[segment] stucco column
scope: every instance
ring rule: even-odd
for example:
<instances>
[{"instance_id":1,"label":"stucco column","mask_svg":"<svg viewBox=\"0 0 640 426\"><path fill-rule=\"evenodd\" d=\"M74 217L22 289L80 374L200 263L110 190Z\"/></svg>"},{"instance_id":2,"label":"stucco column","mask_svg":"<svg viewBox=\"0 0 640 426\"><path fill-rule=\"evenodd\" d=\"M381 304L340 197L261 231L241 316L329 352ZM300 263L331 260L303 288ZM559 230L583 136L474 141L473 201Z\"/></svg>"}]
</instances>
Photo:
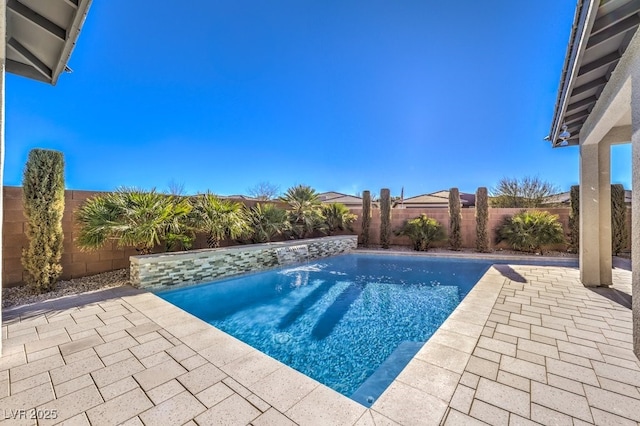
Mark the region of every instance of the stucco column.
<instances>
[{"instance_id":1,"label":"stucco column","mask_svg":"<svg viewBox=\"0 0 640 426\"><path fill-rule=\"evenodd\" d=\"M606 143L580 145L580 251L579 255L581 282L586 286L607 286L612 284L611 233L610 168L610 145Z\"/></svg>"},{"instance_id":2,"label":"stucco column","mask_svg":"<svg viewBox=\"0 0 640 426\"><path fill-rule=\"evenodd\" d=\"M599 188L599 246L600 254L599 258L600 278L600 285L604 286L608 286L612 285L612 232L611 205L611 144L602 140L598 145Z\"/></svg>"},{"instance_id":3,"label":"stucco column","mask_svg":"<svg viewBox=\"0 0 640 426\"><path fill-rule=\"evenodd\" d=\"M6 60L6 1L0 1L0 33L2 42L0 44L0 282L4 288L4 283L2 278L3 268L2 266L4 257L3 230L3 200L4 195L3 192L4 182L3 177L5 153L5 82ZM2 312L0 308L0 331L4 325L2 321ZM2 333L0 336L0 357L2 352ZM2 293L0 290L0 307L2 300Z\"/></svg>"},{"instance_id":4,"label":"stucco column","mask_svg":"<svg viewBox=\"0 0 640 426\"><path fill-rule=\"evenodd\" d=\"M632 72L631 107L632 119L632 210L631 240L632 248L632 306L633 328L633 345L636 356L640 359L640 120L640 64L637 63Z\"/></svg>"}]
</instances>

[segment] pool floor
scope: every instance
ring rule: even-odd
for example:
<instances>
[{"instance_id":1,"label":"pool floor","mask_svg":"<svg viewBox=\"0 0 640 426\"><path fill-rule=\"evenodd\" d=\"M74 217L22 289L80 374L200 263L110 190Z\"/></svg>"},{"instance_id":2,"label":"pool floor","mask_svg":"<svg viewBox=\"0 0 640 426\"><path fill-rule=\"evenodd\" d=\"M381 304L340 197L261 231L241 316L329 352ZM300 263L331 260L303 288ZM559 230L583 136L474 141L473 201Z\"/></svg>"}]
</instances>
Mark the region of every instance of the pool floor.
<instances>
[{"instance_id":1,"label":"pool floor","mask_svg":"<svg viewBox=\"0 0 640 426\"><path fill-rule=\"evenodd\" d=\"M159 293L163 298L263 352L366 406L370 406L446 319L490 265L489 261L437 259L406 257L350 254L188 288Z\"/></svg>"}]
</instances>

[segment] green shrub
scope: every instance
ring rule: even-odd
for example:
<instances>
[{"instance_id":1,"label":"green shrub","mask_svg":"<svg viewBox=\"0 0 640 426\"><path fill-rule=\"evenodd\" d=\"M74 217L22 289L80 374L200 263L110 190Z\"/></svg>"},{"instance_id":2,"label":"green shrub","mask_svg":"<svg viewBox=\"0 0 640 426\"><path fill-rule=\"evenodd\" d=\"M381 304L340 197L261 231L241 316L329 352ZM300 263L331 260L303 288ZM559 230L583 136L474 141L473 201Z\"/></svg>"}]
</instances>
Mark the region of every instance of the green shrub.
<instances>
[{"instance_id":1,"label":"green shrub","mask_svg":"<svg viewBox=\"0 0 640 426\"><path fill-rule=\"evenodd\" d=\"M195 239L195 235L193 232L177 234L170 232L165 236L165 251L169 252L176 251L184 251L189 250L193 247L193 243Z\"/></svg>"},{"instance_id":2,"label":"green shrub","mask_svg":"<svg viewBox=\"0 0 640 426\"><path fill-rule=\"evenodd\" d=\"M249 227L244 205L240 203L225 199L222 199L212 193L208 192L196 197L193 203L193 209L191 213L192 226L198 231L206 233L207 237L207 244L209 248L217 248L222 240L229 238L233 239L241 237L249 232Z\"/></svg>"},{"instance_id":3,"label":"green shrub","mask_svg":"<svg viewBox=\"0 0 640 426\"><path fill-rule=\"evenodd\" d=\"M388 249L390 245L390 239L392 230L391 227L391 204L390 189L382 188L380 194L380 213L381 217L380 234L380 243L383 249Z\"/></svg>"},{"instance_id":4,"label":"green shrub","mask_svg":"<svg viewBox=\"0 0 640 426\"><path fill-rule=\"evenodd\" d=\"M25 278L25 283L35 291L41 293L52 290L56 281L62 272L61 258L63 249L62 217L64 210L64 160L62 152L40 149L32 149L29 154L23 177L23 198L24 214L27 220L26 233L29 245L23 250L21 261L26 273Z\"/></svg>"},{"instance_id":5,"label":"green shrub","mask_svg":"<svg viewBox=\"0 0 640 426\"><path fill-rule=\"evenodd\" d=\"M321 202L316 191L308 185L297 185L289 188L281 198L281 200L289 204L289 219L293 236L299 239L312 235L316 231L325 231L324 220L321 213Z\"/></svg>"},{"instance_id":6,"label":"green shrub","mask_svg":"<svg viewBox=\"0 0 640 426\"><path fill-rule=\"evenodd\" d=\"M544 246L564 242L564 232L557 215L553 215L545 211L522 211L511 217L505 217L502 224L498 229L498 242L502 241L506 241L513 249L528 252L539 252L542 254Z\"/></svg>"},{"instance_id":7,"label":"green shrub","mask_svg":"<svg viewBox=\"0 0 640 426\"><path fill-rule=\"evenodd\" d=\"M122 188L114 192L101 194L86 200L76 213L76 221L79 227L77 242L80 248L89 250L100 248L109 241L116 240L119 247L133 246L142 254L150 254L154 247L164 242L169 245L174 244L183 236L191 236L194 230L187 224L192 207L186 198L159 193L154 190L148 191L126 188Z\"/></svg>"},{"instance_id":8,"label":"green shrub","mask_svg":"<svg viewBox=\"0 0 640 426\"><path fill-rule=\"evenodd\" d=\"M348 207L341 203L332 203L330 204L324 204L321 209L325 224L327 234L330 235L334 232L347 230L352 231L352 223L356 220L357 216L350 211Z\"/></svg>"},{"instance_id":9,"label":"green shrub","mask_svg":"<svg viewBox=\"0 0 640 426\"><path fill-rule=\"evenodd\" d=\"M400 229L396 230L395 234L399 236L407 236L412 242L414 250L419 251L426 251L430 248L432 243L446 239L446 234L441 224L436 219L430 218L424 213L416 218L406 221Z\"/></svg>"},{"instance_id":10,"label":"green shrub","mask_svg":"<svg viewBox=\"0 0 640 426\"><path fill-rule=\"evenodd\" d=\"M580 193L578 185L573 185L570 190L570 206L571 210L568 223L569 225L569 233L568 250L576 254L579 250L580 230Z\"/></svg>"},{"instance_id":11,"label":"green shrub","mask_svg":"<svg viewBox=\"0 0 640 426\"><path fill-rule=\"evenodd\" d=\"M251 242L258 243L270 242L275 237L281 235L290 230L290 225L287 211L272 204L264 204L258 203L249 211L248 218L250 231L249 233Z\"/></svg>"},{"instance_id":12,"label":"green shrub","mask_svg":"<svg viewBox=\"0 0 640 426\"><path fill-rule=\"evenodd\" d=\"M369 190L364 190L362 196L362 200L363 204L362 211L361 241L362 246L368 247L370 239L371 210L371 195Z\"/></svg>"},{"instance_id":13,"label":"green shrub","mask_svg":"<svg viewBox=\"0 0 640 426\"><path fill-rule=\"evenodd\" d=\"M451 250L460 250L462 245L461 224L461 214L460 197L458 188L451 188L449 192L449 245Z\"/></svg>"},{"instance_id":14,"label":"green shrub","mask_svg":"<svg viewBox=\"0 0 640 426\"><path fill-rule=\"evenodd\" d=\"M628 240L628 236L626 224L626 213L627 209L625 201L625 191L623 185L619 184L611 185L611 216L612 224L611 228L612 234L612 251L613 255L617 255L627 247Z\"/></svg>"},{"instance_id":15,"label":"green shrub","mask_svg":"<svg viewBox=\"0 0 640 426\"><path fill-rule=\"evenodd\" d=\"M476 221L476 250L479 252L484 253L489 251L489 235L488 224L489 220L488 197L488 191L486 187L478 187L476 194L476 209L475 213Z\"/></svg>"}]
</instances>

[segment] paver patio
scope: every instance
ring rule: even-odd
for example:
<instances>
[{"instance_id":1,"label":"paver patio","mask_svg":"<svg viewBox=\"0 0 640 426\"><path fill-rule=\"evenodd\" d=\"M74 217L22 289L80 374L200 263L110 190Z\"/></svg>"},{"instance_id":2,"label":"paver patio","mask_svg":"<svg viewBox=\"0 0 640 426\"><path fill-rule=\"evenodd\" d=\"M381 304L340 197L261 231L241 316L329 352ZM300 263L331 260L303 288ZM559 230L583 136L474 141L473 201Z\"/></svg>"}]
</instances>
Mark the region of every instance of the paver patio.
<instances>
[{"instance_id":1,"label":"paver patio","mask_svg":"<svg viewBox=\"0 0 640 426\"><path fill-rule=\"evenodd\" d=\"M201 425L220 424L239 425L334 424L353 425L396 424L498 424L502 425L549 424L637 424L640 420L640 364L631 350L631 272L616 268L613 289L589 289L580 285L578 268L498 265L491 268L452 315L369 410L364 407L178 309L153 294L127 287L4 310L3 356L0 360L0 424L35 424L32 414L57 418L40 419L37 424L94 425L126 424L131 425Z\"/></svg>"}]
</instances>

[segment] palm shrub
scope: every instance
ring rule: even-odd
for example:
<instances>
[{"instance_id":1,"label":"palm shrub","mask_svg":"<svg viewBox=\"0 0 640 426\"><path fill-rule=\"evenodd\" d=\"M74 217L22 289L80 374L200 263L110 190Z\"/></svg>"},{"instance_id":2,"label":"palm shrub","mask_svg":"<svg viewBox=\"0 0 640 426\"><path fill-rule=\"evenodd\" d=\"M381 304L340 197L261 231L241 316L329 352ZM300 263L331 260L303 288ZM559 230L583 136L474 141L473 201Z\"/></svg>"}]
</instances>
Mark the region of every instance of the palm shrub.
<instances>
[{"instance_id":1,"label":"palm shrub","mask_svg":"<svg viewBox=\"0 0 640 426\"><path fill-rule=\"evenodd\" d=\"M294 237L300 239L312 234L316 231L324 231L324 220L321 213L321 202L316 191L308 185L297 185L289 188L281 198L281 200L289 204L289 220Z\"/></svg>"},{"instance_id":2,"label":"palm shrub","mask_svg":"<svg viewBox=\"0 0 640 426\"><path fill-rule=\"evenodd\" d=\"M436 219L430 218L424 213L416 218L406 221L401 228L395 231L395 234L399 236L407 236L412 242L414 251L427 251L433 242L442 241L447 237L442 226Z\"/></svg>"},{"instance_id":3,"label":"palm shrub","mask_svg":"<svg viewBox=\"0 0 640 426\"><path fill-rule=\"evenodd\" d=\"M626 226L626 214L625 191L623 185L619 184L611 185L611 216L612 224L611 228L612 232L612 253L617 256L622 250L626 248L628 236Z\"/></svg>"},{"instance_id":4,"label":"palm shrub","mask_svg":"<svg viewBox=\"0 0 640 426\"><path fill-rule=\"evenodd\" d=\"M169 244L168 239L194 235L188 221L192 207L187 198L159 193L154 189L148 191L132 188L121 188L114 192L101 194L86 200L76 213L76 221L79 227L77 243L81 249L89 250L101 248L109 241L115 240L119 247L133 246L140 254L148 254L152 252L154 247L162 243Z\"/></svg>"},{"instance_id":5,"label":"palm shrub","mask_svg":"<svg viewBox=\"0 0 640 426\"><path fill-rule=\"evenodd\" d=\"M381 217L380 234L380 243L383 249L387 249L389 248L392 229L391 228L391 203L390 190L386 188L382 188L380 194L380 213Z\"/></svg>"},{"instance_id":6,"label":"palm shrub","mask_svg":"<svg viewBox=\"0 0 640 426\"><path fill-rule=\"evenodd\" d=\"M476 194L476 208L475 212L476 224L476 251L483 253L489 252L489 233L488 231L489 215L488 191L486 187L478 187Z\"/></svg>"},{"instance_id":7,"label":"palm shrub","mask_svg":"<svg viewBox=\"0 0 640 426\"><path fill-rule=\"evenodd\" d=\"M570 188L570 214L568 222L569 226L569 237L568 246L570 252L577 253L579 249L580 227L579 228L580 216L580 193L578 185L575 185Z\"/></svg>"},{"instance_id":8,"label":"palm shrub","mask_svg":"<svg viewBox=\"0 0 640 426\"><path fill-rule=\"evenodd\" d=\"M449 192L449 244L451 250L460 250L462 245L461 224L461 214L460 197L458 188L451 188Z\"/></svg>"},{"instance_id":9,"label":"palm shrub","mask_svg":"<svg viewBox=\"0 0 640 426\"><path fill-rule=\"evenodd\" d=\"M515 250L530 252L538 252L543 253L543 247L547 245L560 243L564 243L564 232L561 224L558 220L558 215L553 215L545 211L522 211L510 217L505 217L502 224L498 229L498 242L505 241Z\"/></svg>"},{"instance_id":10,"label":"palm shrub","mask_svg":"<svg viewBox=\"0 0 640 426\"><path fill-rule=\"evenodd\" d=\"M290 225L287 211L278 207L273 204L264 204L258 203L249 211L248 220L250 231L250 238L253 243L259 243L270 242L275 236L282 235L290 229Z\"/></svg>"},{"instance_id":11,"label":"palm shrub","mask_svg":"<svg viewBox=\"0 0 640 426\"><path fill-rule=\"evenodd\" d=\"M364 190L362 196L362 202L363 204L362 211L361 242L364 247L368 247L370 239L371 210L371 195L369 190Z\"/></svg>"},{"instance_id":12,"label":"palm shrub","mask_svg":"<svg viewBox=\"0 0 640 426\"><path fill-rule=\"evenodd\" d=\"M180 233L168 232L164 239L165 243L165 251L183 251L190 250L193 246L195 238L195 233L192 229L188 228L183 228Z\"/></svg>"},{"instance_id":13,"label":"palm shrub","mask_svg":"<svg viewBox=\"0 0 640 426\"><path fill-rule=\"evenodd\" d=\"M339 230L342 231L346 230L353 231L352 224L358 217L350 211L348 207L341 203L332 203L328 204L322 205L321 209L322 215L324 218L327 234L330 235L334 232Z\"/></svg>"},{"instance_id":14,"label":"palm shrub","mask_svg":"<svg viewBox=\"0 0 640 426\"><path fill-rule=\"evenodd\" d=\"M195 230L205 233L207 237L207 244L209 248L215 248L219 247L221 241L228 238L235 239L241 237L249 232L249 225L244 205L238 202L220 198L211 192L196 196L193 201L193 209L190 216L192 225Z\"/></svg>"},{"instance_id":15,"label":"palm shrub","mask_svg":"<svg viewBox=\"0 0 640 426\"><path fill-rule=\"evenodd\" d=\"M64 160L62 152L40 149L32 149L29 154L23 176L23 202L24 214L27 221L26 234L28 241L28 246L23 250L21 261L25 271L25 281L28 286L39 293L50 291L62 272L61 258L63 249L62 217L64 210Z\"/></svg>"}]
</instances>

